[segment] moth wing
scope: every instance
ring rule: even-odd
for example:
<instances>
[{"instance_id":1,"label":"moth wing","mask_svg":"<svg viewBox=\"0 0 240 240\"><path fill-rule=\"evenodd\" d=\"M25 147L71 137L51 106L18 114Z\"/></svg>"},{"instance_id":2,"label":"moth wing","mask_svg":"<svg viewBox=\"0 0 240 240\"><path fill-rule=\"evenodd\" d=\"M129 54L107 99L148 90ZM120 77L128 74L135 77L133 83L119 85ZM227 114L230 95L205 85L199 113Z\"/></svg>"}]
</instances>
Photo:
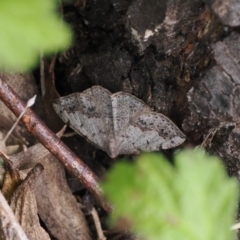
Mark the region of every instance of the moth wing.
<instances>
[{"instance_id":1,"label":"moth wing","mask_svg":"<svg viewBox=\"0 0 240 240\"><path fill-rule=\"evenodd\" d=\"M111 138L113 133L112 108L110 99L111 93L107 90L101 87L96 86L87 90L82 93L75 93L61 98L56 100L53 105L56 112L61 117L64 122L69 124L69 126L82 136L86 137L88 141L89 141L97 147L105 151L108 151L109 145L109 138Z\"/></svg>"},{"instance_id":2,"label":"moth wing","mask_svg":"<svg viewBox=\"0 0 240 240\"><path fill-rule=\"evenodd\" d=\"M114 129L114 133L116 137L119 136L122 131L128 127L130 122L133 117L143 111L150 111L150 108L141 100L130 94L121 92L120 92L113 94L111 97L112 103L113 119Z\"/></svg>"},{"instance_id":3,"label":"moth wing","mask_svg":"<svg viewBox=\"0 0 240 240\"><path fill-rule=\"evenodd\" d=\"M150 111L151 112L143 112L133 118L129 125L124 132L120 135L118 140L119 144L119 154L137 154L143 151L155 151L161 149L167 149L175 147L181 144L185 141L185 136L172 121L165 116L161 114Z\"/></svg>"}]
</instances>

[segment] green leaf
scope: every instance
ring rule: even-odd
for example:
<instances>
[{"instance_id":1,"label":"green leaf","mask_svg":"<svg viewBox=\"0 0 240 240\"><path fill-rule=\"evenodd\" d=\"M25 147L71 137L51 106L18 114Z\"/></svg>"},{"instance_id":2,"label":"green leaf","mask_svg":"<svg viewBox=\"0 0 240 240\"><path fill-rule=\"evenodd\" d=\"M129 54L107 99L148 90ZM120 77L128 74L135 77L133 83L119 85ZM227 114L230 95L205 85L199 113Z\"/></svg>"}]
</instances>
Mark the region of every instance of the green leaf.
<instances>
[{"instance_id":1,"label":"green leaf","mask_svg":"<svg viewBox=\"0 0 240 240\"><path fill-rule=\"evenodd\" d=\"M234 231L230 231L230 226L234 223L238 196L238 185L237 180L227 177L224 167L218 158L209 156L202 150L186 150L179 153L175 156L175 166L171 165L162 155L152 154L145 154L139 157L135 164L124 162L118 162L107 175L107 181L102 184L104 190L108 198L113 204L115 210L111 217L113 222L120 218L126 218L131 222L133 229L145 239L154 240L160 239L169 240L175 239L182 240L233 240L235 235Z\"/></svg>"},{"instance_id":2,"label":"green leaf","mask_svg":"<svg viewBox=\"0 0 240 240\"><path fill-rule=\"evenodd\" d=\"M53 53L53 52L66 49L70 45L71 39L71 34L69 29L65 23L60 18L57 14L57 0L17 0L19 1L11 0L0 0L0 30L1 34L0 41L0 69L3 70L22 71L26 71L37 64L41 51L45 54Z\"/></svg>"}]
</instances>

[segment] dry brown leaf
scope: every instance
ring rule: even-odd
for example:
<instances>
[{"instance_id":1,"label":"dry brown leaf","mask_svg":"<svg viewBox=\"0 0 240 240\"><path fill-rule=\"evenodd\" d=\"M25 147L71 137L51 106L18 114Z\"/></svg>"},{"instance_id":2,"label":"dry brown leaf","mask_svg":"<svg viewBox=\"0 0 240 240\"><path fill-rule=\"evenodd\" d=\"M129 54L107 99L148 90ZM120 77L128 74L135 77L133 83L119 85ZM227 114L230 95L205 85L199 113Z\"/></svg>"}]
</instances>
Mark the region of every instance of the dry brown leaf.
<instances>
[{"instance_id":1,"label":"dry brown leaf","mask_svg":"<svg viewBox=\"0 0 240 240\"><path fill-rule=\"evenodd\" d=\"M5 171L4 175L2 188L1 190L3 194L8 201L10 201L11 197L12 197L13 193L18 185L20 184L21 180L20 174L18 170L14 167L11 161L7 155L0 151L0 154L1 158L4 162Z\"/></svg>"},{"instance_id":2,"label":"dry brown leaf","mask_svg":"<svg viewBox=\"0 0 240 240\"><path fill-rule=\"evenodd\" d=\"M0 72L0 77L11 87L18 93L19 97L26 101L35 95L38 94L38 90L36 84L36 83L32 74L28 73L22 74L24 73L10 73ZM10 120L14 121L16 118L14 114L6 107L4 103L0 102L0 116L3 116Z\"/></svg>"},{"instance_id":3,"label":"dry brown leaf","mask_svg":"<svg viewBox=\"0 0 240 240\"><path fill-rule=\"evenodd\" d=\"M15 217L10 207L1 192L0 193L0 239L3 240L13 240L11 239L18 240L28 240L28 239L25 233Z\"/></svg>"},{"instance_id":4,"label":"dry brown leaf","mask_svg":"<svg viewBox=\"0 0 240 240\"><path fill-rule=\"evenodd\" d=\"M41 164L37 164L28 174L22 183L16 190L13 195L11 199L11 207L16 217L20 223L25 232L29 239L34 240L50 240L49 236L44 229L40 226L39 219L37 213L38 212L37 207L36 198L33 189L34 184L36 180L43 171L43 167Z\"/></svg>"},{"instance_id":5,"label":"dry brown leaf","mask_svg":"<svg viewBox=\"0 0 240 240\"><path fill-rule=\"evenodd\" d=\"M26 101L35 95L39 95L38 90L35 79L32 74L28 73L9 73L1 72L0 75L1 78L18 93L19 97L25 101ZM14 114L8 109L2 101L0 101L0 130L5 134L12 126L16 118ZM14 138L14 143L26 144L32 138L26 128L21 125L18 125L11 136L12 141ZM41 99L37 97L36 103L33 108L38 115L43 116L43 112Z\"/></svg>"},{"instance_id":6,"label":"dry brown leaf","mask_svg":"<svg viewBox=\"0 0 240 240\"><path fill-rule=\"evenodd\" d=\"M12 161L20 170L32 167L35 163L40 162L44 167L44 171L34 184L35 194L37 201L38 213L52 235L60 240L70 239L72 240L76 239L87 240L91 239L89 233L85 218L75 198L72 194L67 184L64 169L60 163L50 154L47 151L41 144L37 144L26 151L11 156Z\"/></svg>"},{"instance_id":7,"label":"dry brown leaf","mask_svg":"<svg viewBox=\"0 0 240 240\"><path fill-rule=\"evenodd\" d=\"M73 239L89 240L90 238L88 230L84 216L76 200L72 194L66 182L64 168L60 164L56 158L51 155L47 155L49 156L42 160L45 170L41 178L36 182L35 193L37 197L38 208L40 217L41 217L51 233L60 240L70 239L75 240Z\"/></svg>"}]
</instances>

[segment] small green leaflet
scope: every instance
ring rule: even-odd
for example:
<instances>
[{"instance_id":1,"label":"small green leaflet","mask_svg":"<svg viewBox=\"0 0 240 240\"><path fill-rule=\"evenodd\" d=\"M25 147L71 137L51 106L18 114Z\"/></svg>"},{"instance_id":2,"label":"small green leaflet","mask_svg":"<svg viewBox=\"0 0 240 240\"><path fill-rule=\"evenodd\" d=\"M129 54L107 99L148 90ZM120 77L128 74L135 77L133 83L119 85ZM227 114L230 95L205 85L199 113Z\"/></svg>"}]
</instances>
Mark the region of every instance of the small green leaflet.
<instances>
[{"instance_id":1,"label":"small green leaflet","mask_svg":"<svg viewBox=\"0 0 240 240\"><path fill-rule=\"evenodd\" d=\"M66 49L70 45L71 39L71 35L70 30L57 14L57 0L17 0L19 1L11 0L0 0L0 30L1 34L0 41L0 70L22 71L26 71L35 66L39 59L40 53L47 54Z\"/></svg>"},{"instance_id":2,"label":"small green leaflet","mask_svg":"<svg viewBox=\"0 0 240 240\"><path fill-rule=\"evenodd\" d=\"M185 150L175 155L175 163L173 167L162 155L152 154L144 154L138 158L134 164L123 162L117 163L107 175L107 181L102 184L107 197L114 206L114 211L111 217L113 222L122 217L126 218L130 221L135 232L139 234L145 239L152 240L160 240L158 239L171 240L175 239L182 240L233 240L235 236L235 232L230 230L231 225L235 223L235 215L237 210L238 194L239 185L236 179L229 178L226 173L223 165L219 159L208 155L202 150Z\"/></svg>"}]
</instances>

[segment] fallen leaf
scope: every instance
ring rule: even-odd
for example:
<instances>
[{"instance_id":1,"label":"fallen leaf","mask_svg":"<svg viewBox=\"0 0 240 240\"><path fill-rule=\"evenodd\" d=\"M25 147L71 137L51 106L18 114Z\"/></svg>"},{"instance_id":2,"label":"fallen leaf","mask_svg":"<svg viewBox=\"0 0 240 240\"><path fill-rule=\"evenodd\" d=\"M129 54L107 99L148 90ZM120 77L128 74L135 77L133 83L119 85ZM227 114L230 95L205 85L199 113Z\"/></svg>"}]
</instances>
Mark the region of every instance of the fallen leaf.
<instances>
[{"instance_id":1,"label":"fallen leaf","mask_svg":"<svg viewBox=\"0 0 240 240\"><path fill-rule=\"evenodd\" d=\"M44 171L34 184L34 190L37 200L38 213L51 234L59 240L71 239L72 240L81 238L81 240L90 240L89 231L83 214L78 203L68 187L65 175L64 169L60 163L40 144L34 146L29 148L26 152L21 152L10 157L15 166L21 170L29 168L39 162L44 166Z\"/></svg>"},{"instance_id":2,"label":"fallen leaf","mask_svg":"<svg viewBox=\"0 0 240 240\"><path fill-rule=\"evenodd\" d=\"M33 190L36 179L40 177L40 175L43 171L43 167L41 164L37 164L28 174L22 183L16 190L13 195L11 199L11 207L15 215L25 232L29 239L34 240L50 240L49 236L46 232L40 225L38 216L38 212L35 194Z\"/></svg>"},{"instance_id":3,"label":"fallen leaf","mask_svg":"<svg viewBox=\"0 0 240 240\"><path fill-rule=\"evenodd\" d=\"M0 235L0 239L5 240L13 240L11 239L18 240L28 240L27 236L18 222L6 200L0 191Z\"/></svg>"}]
</instances>

